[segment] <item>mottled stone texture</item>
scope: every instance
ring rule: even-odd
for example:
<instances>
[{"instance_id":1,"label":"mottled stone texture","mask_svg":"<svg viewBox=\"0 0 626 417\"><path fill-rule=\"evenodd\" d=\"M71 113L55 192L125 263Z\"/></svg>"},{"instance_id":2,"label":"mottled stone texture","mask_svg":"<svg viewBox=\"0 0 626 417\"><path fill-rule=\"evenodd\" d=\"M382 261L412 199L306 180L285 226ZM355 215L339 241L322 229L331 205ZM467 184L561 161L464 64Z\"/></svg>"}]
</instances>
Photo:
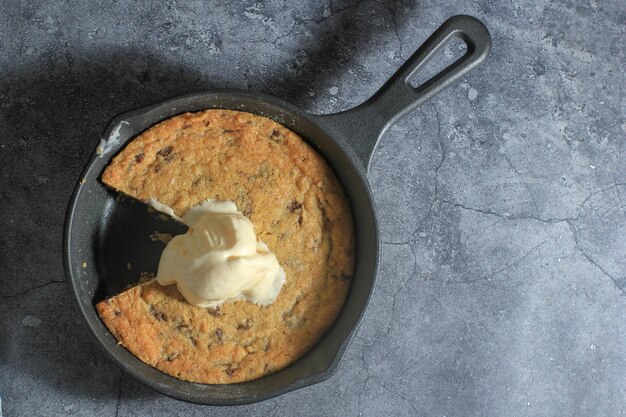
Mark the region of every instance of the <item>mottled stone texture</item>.
<instances>
[{"instance_id":1,"label":"mottled stone texture","mask_svg":"<svg viewBox=\"0 0 626 417\"><path fill-rule=\"evenodd\" d=\"M625 14L622 0L601 1L467 2L364 1L360 3L209 2L61 2L5 2L0 9L0 391L4 416L272 415L463 416L626 416L626 225ZM384 242L381 272L366 317L337 374L326 382L255 405L217 409L182 403L154 392L124 374L92 342L70 300L60 258L64 212L72 190L107 121L116 113L181 93L216 87L242 88L274 94L313 112L334 112L354 106L372 94L442 21L461 12L483 19L493 35L493 52L486 64L391 128L374 154L369 176L380 214Z\"/></svg>"}]
</instances>

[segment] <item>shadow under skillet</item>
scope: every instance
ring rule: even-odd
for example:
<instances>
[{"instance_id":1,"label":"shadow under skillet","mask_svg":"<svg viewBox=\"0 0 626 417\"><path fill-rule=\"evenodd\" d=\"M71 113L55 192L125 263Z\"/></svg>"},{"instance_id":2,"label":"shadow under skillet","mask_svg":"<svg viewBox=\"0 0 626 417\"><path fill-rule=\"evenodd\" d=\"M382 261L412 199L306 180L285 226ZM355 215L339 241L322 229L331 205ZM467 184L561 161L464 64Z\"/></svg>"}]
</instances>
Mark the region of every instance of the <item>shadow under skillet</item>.
<instances>
[{"instance_id":1,"label":"shadow under skillet","mask_svg":"<svg viewBox=\"0 0 626 417\"><path fill-rule=\"evenodd\" d=\"M347 71L359 70L359 78L380 78L380 83L369 83L369 91L353 91L345 98L354 100L353 103L339 102L333 111L340 111L361 103L376 91L404 61L401 50L393 50L393 57L389 56L390 48L398 38L397 32L409 16L402 16L400 1L393 1L390 5L374 2L364 2L336 4L330 14L321 14L315 18L294 17L295 23L292 36L302 38L302 43L293 57L289 57L286 65L277 66L274 73L259 85L255 90L272 94L306 110L311 108L318 95L323 95L333 83L345 90L351 89L347 82L353 77ZM387 74L370 74L368 62L378 63L374 67L381 67L380 62L393 61ZM307 31L313 35L306 36ZM325 103L325 111L329 106ZM332 108L335 103L331 100Z\"/></svg>"},{"instance_id":2,"label":"shadow under skillet","mask_svg":"<svg viewBox=\"0 0 626 417\"><path fill-rule=\"evenodd\" d=\"M75 396L102 401L117 397L116 387L121 379L120 372L91 339L69 297L62 264L61 245L65 212L72 191L86 162L95 149L105 125L116 114L127 109L151 103L173 95L215 87L201 80L201 75L135 50L118 49L102 50L85 53L72 52L71 48L66 56L50 55L46 61L29 66L0 71L0 91L3 96L0 118L3 148L0 157L3 174L0 178L0 203L4 212L11 215L0 216L4 238L12 245L0 245L0 258L14 261L2 263L1 277L22 277L3 280L0 292L2 317L10 310L37 317L41 322L33 332L19 320L7 322L2 331L2 351L13 352L3 360L9 372L13 369L55 392L61 391L70 397ZM23 389L16 385L2 392L8 406L19 398ZM125 279L136 282L140 276L131 276L126 270ZM147 207L137 202L145 214Z\"/></svg>"}]
</instances>

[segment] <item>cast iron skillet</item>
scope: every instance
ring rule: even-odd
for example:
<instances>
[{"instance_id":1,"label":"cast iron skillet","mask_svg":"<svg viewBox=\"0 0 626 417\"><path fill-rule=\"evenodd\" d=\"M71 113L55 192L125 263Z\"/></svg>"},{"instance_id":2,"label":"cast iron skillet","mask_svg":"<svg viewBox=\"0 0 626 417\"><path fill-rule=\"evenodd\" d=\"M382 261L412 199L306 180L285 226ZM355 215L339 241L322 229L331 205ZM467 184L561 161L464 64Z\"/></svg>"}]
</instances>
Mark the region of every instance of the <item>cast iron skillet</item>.
<instances>
[{"instance_id":1,"label":"cast iron skillet","mask_svg":"<svg viewBox=\"0 0 626 417\"><path fill-rule=\"evenodd\" d=\"M181 96L150 106L119 115L110 122L105 130L101 144L88 163L74 192L67 211L64 235L64 265L74 298L92 334L108 354L127 372L153 389L179 399L196 403L218 405L244 404L266 399L325 380L334 373L359 323L374 286L378 265L380 243L374 205L366 174L371 155L381 135L397 120L475 68L485 60L491 47L490 35L482 23L471 16L455 16L446 21L412 56L372 98L351 110L329 115L312 115L280 99L261 94L237 90L210 91ZM117 343L105 327L94 309L95 304L106 297L118 293L128 284L136 281L138 271L156 271L163 245L146 238L153 231L181 233L176 222L165 222L148 213L144 204L116 201L116 194L101 184L100 177L109 160L133 137L159 121L184 112L192 112L209 108L236 109L270 117L299 134L320 152L334 169L349 199L353 214L356 234L356 266L350 291L342 311L329 331L304 357L285 369L257 380L237 384L209 385L181 381L146 365ZM465 55L418 87L412 87L407 80L418 72L431 57L453 38L460 38L468 45Z\"/></svg>"}]
</instances>

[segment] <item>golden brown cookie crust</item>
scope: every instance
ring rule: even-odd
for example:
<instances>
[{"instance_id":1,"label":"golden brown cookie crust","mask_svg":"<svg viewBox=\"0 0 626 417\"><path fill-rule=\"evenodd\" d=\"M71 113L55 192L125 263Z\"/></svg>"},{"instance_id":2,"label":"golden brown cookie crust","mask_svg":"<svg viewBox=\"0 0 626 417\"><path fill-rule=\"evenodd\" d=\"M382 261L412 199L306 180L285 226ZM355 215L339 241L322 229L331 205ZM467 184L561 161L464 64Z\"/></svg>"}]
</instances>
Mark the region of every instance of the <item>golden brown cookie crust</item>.
<instances>
[{"instance_id":1,"label":"golden brown cookie crust","mask_svg":"<svg viewBox=\"0 0 626 417\"><path fill-rule=\"evenodd\" d=\"M151 127L128 144L112 161L102 175L103 182L116 190L143 201L153 198L173 208L180 217L191 207L209 199L234 201L242 212L251 219L258 236L276 255L288 278L276 301L266 307L243 301L225 303L216 310L195 307L187 303L174 286L164 287L153 281L133 288L97 304L96 308L106 326L124 346L143 361L177 378L200 383L231 383L255 379L281 369L299 358L315 344L336 318L345 300L353 271L354 255L354 238L351 212L340 184L325 160L296 134L270 119L248 113L228 110L207 110L175 116Z\"/></svg>"}]
</instances>

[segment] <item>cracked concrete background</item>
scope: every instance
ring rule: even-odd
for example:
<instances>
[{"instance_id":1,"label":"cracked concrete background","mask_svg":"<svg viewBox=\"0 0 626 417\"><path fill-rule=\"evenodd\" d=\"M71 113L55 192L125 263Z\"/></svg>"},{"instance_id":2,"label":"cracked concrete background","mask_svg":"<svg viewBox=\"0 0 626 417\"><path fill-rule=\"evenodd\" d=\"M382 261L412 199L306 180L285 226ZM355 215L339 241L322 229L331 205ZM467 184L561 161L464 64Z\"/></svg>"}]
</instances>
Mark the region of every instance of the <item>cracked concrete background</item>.
<instances>
[{"instance_id":1,"label":"cracked concrete background","mask_svg":"<svg viewBox=\"0 0 626 417\"><path fill-rule=\"evenodd\" d=\"M0 201L0 394L3 416L251 415L538 416L626 416L626 222L625 15L622 1L537 1L518 6L496 1L454 2L371 1L286 4L282 2L90 2L83 4L35 1L5 4L0 12ZM336 375L326 382L255 405L215 409L176 401L148 389L120 371L91 340L71 302L61 262L61 239L65 208L73 188L107 121L117 113L185 92L221 87L243 88L274 94L312 112L334 112L352 107L369 97L442 21L458 13L473 14L484 21L493 35L493 51L487 63L398 123L386 134L374 155L369 176L379 210L383 247L379 280L362 325ZM451 45L445 53L452 57L459 49Z\"/></svg>"}]
</instances>

